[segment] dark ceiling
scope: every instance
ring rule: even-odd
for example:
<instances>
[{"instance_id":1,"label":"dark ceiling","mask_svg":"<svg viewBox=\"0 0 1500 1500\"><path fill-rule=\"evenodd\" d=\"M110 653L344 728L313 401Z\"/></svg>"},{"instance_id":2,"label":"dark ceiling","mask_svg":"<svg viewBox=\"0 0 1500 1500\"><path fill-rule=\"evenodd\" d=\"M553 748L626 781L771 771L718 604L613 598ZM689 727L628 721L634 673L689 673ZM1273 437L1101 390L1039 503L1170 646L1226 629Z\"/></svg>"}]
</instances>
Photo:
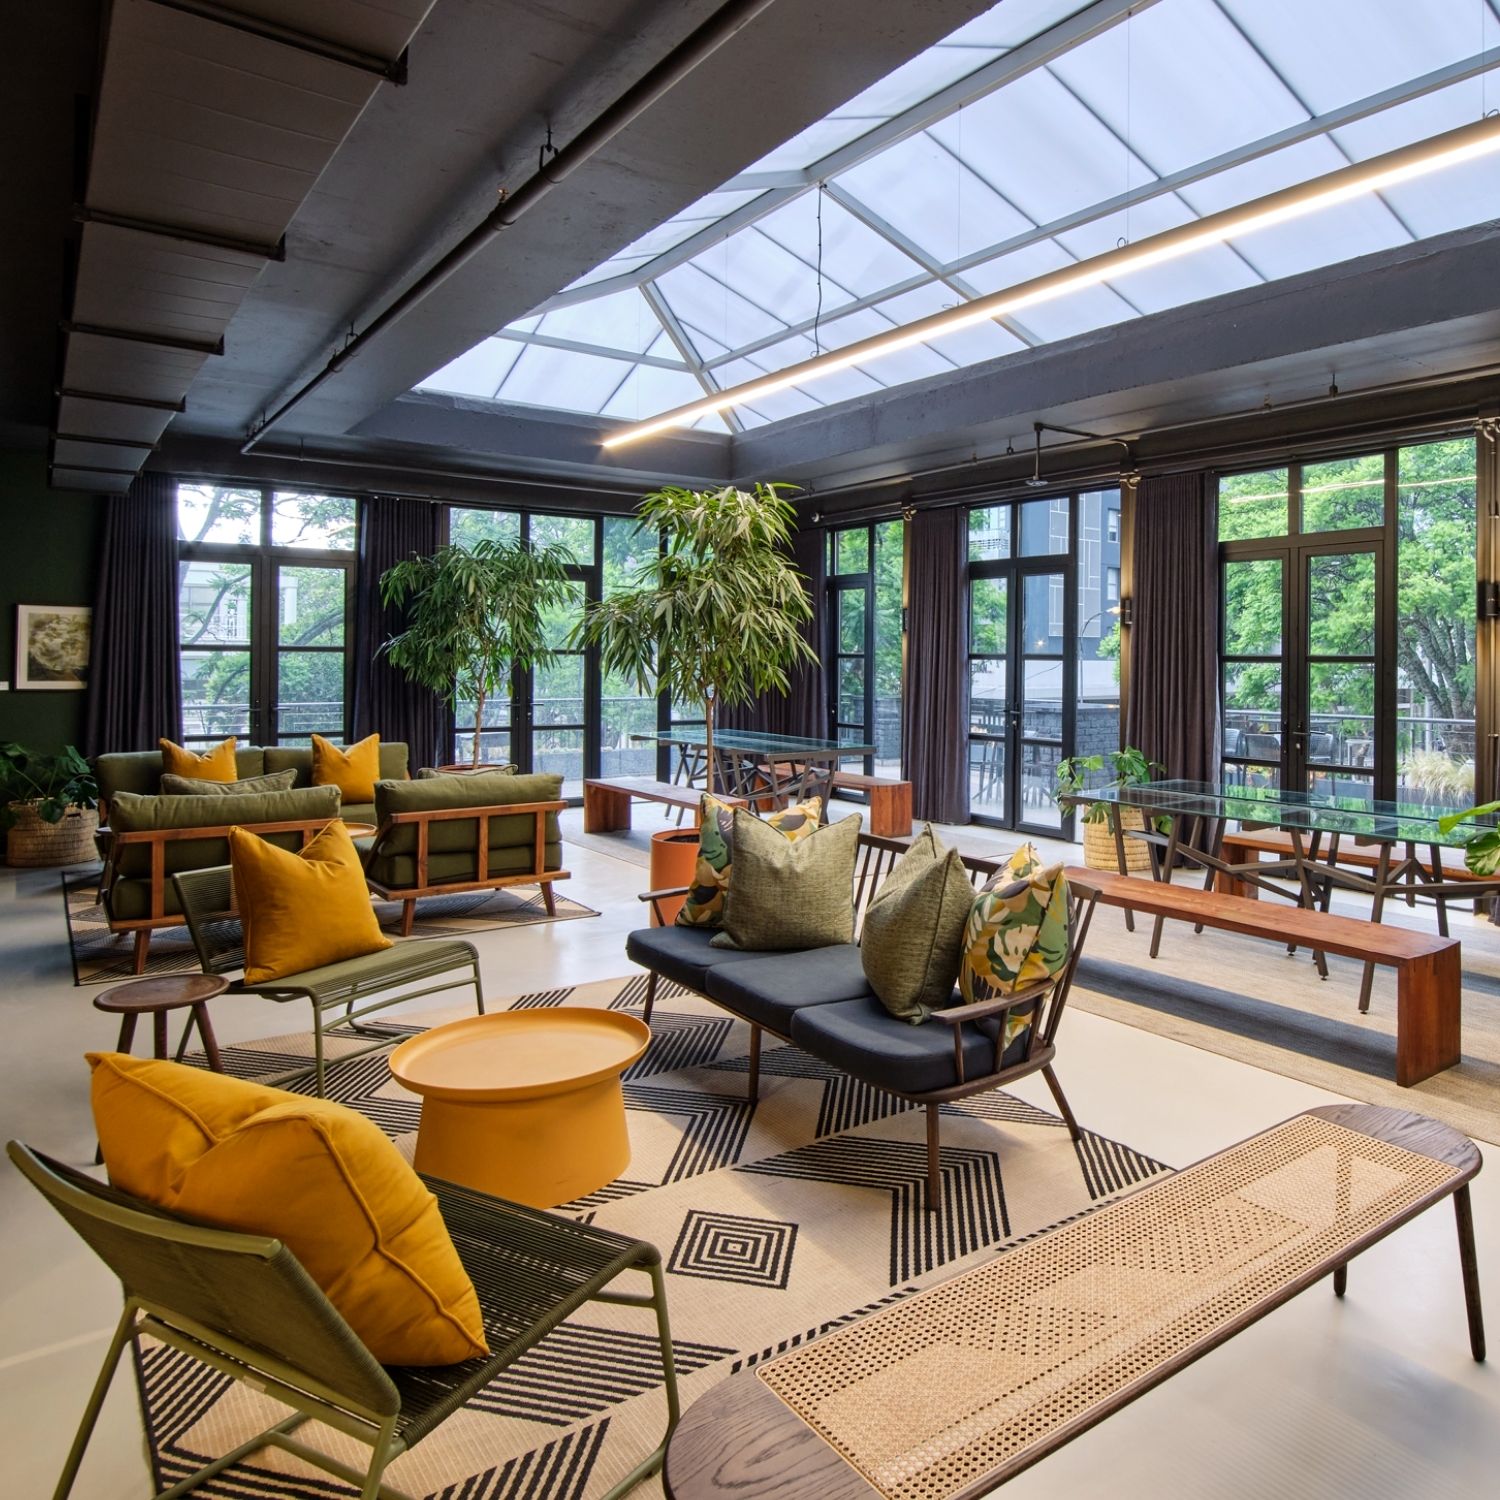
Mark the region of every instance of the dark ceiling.
<instances>
[{"instance_id":1,"label":"dark ceiling","mask_svg":"<svg viewBox=\"0 0 1500 1500\"><path fill-rule=\"evenodd\" d=\"M414 25L405 80L342 90L350 124L331 119L328 154L295 190L282 259L259 263L232 288L223 352L187 374L185 410L172 418L151 465L205 473L285 471L300 460L484 476L554 473L620 486L662 472L724 479L776 473L823 485L882 477L1024 442L1036 417L1119 432L1234 414L1322 393L1338 367L1362 384L1447 376L1494 362L1500 326L1482 269L1497 249L1492 225L1444 255L1427 245L1374 281L1336 269L886 392L878 402L846 403L735 440L699 433L667 436L613 460L599 453L595 420L407 393L416 382L972 17L987 0L925 0L918 5L849 0L776 0L521 219L290 412L248 460L239 455L247 434L496 204L533 175L548 128L561 147L718 10L724 0L433 0L390 0L204 0L197 10L256 12L303 28L391 24L398 11ZM146 271L132 271L130 233L72 223L83 190L80 132L114 81L123 23L193 10L149 0L115 0L113 21L91 0L12 7L13 55L27 59L6 90L8 225L0 322L0 442L35 447L56 427L61 321L72 312L64 269L85 234L87 294L97 303L146 284ZM171 53L154 81L170 127ZM146 378L155 350L116 363ZM1354 289L1343 303L1324 297L1324 280Z\"/></svg>"}]
</instances>

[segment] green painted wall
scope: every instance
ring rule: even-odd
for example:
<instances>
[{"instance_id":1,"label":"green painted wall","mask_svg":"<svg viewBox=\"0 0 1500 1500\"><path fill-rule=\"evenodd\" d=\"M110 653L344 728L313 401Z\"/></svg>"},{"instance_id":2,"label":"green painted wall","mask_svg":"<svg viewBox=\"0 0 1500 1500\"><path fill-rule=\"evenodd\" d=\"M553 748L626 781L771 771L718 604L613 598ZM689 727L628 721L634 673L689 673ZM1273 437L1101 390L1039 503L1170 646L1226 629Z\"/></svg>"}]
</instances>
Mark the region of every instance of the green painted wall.
<instances>
[{"instance_id":1,"label":"green painted wall","mask_svg":"<svg viewBox=\"0 0 1500 1500\"><path fill-rule=\"evenodd\" d=\"M0 694L0 739L15 740L40 751L53 751L66 744L81 744L86 692L15 691L15 621L17 604L57 604L92 605L107 498L48 489L44 455L0 448L0 644L0 679L10 686Z\"/></svg>"}]
</instances>

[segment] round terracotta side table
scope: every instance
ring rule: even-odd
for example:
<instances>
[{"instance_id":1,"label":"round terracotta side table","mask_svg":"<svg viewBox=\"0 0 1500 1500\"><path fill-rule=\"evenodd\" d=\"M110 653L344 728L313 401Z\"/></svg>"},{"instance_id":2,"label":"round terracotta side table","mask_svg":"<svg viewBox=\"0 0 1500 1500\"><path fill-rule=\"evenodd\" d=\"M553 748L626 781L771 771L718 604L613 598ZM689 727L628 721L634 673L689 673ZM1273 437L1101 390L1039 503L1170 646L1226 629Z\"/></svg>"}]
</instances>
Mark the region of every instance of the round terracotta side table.
<instances>
[{"instance_id":1,"label":"round terracotta side table","mask_svg":"<svg viewBox=\"0 0 1500 1500\"><path fill-rule=\"evenodd\" d=\"M208 1013L207 1002L228 990L230 980L220 975L192 973L155 977L111 987L93 999L93 1006L102 1012L121 1015L122 1022L116 1051L130 1052L138 1017L150 1014L153 1024L155 1059L168 1059L167 1015L174 1010L187 1008L191 1011L175 1056L180 1060L195 1024L199 1033L210 1071L223 1072L219 1050Z\"/></svg>"},{"instance_id":2,"label":"round terracotta side table","mask_svg":"<svg viewBox=\"0 0 1500 1500\"><path fill-rule=\"evenodd\" d=\"M439 1026L404 1042L390 1054L390 1074L423 1100L415 1158L417 1170L535 1208L555 1207L600 1188L623 1173L631 1158L620 1076L646 1050L651 1034L644 1022L623 1013L591 1008L560 1007L487 1014Z\"/></svg>"}]
</instances>

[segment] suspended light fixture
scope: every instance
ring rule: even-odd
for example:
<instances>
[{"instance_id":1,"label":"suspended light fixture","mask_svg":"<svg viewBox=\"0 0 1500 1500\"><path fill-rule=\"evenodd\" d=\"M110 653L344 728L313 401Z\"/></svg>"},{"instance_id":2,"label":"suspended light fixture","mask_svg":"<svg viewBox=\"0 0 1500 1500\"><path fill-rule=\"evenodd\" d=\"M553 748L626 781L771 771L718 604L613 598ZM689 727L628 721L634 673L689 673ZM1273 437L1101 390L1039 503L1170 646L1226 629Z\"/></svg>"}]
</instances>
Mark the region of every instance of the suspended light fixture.
<instances>
[{"instance_id":1,"label":"suspended light fixture","mask_svg":"<svg viewBox=\"0 0 1500 1500\"><path fill-rule=\"evenodd\" d=\"M941 335L1163 263L1500 150L1500 117L1481 120L1260 198L977 299L692 402L616 432L602 441L611 450L813 380Z\"/></svg>"}]
</instances>

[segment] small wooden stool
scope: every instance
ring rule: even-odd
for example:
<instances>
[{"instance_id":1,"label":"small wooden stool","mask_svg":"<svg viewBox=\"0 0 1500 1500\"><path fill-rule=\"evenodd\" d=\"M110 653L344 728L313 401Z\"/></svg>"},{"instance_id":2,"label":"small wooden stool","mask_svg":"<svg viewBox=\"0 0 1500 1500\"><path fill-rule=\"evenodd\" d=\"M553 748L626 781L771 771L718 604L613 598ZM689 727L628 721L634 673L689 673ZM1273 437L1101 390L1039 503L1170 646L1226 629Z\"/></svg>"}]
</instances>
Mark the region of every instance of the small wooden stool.
<instances>
[{"instance_id":1,"label":"small wooden stool","mask_svg":"<svg viewBox=\"0 0 1500 1500\"><path fill-rule=\"evenodd\" d=\"M189 1007L191 1012L175 1055L180 1061L195 1024L201 1038L209 1070L223 1072L219 1050L208 1013L207 1002L223 993L230 986L227 978L219 975L196 973L148 978L113 987L93 999L95 1009L122 1017L117 1051L130 1052L138 1016L149 1014L153 1020L155 1059L168 1059L167 1015L171 1011Z\"/></svg>"}]
</instances>

